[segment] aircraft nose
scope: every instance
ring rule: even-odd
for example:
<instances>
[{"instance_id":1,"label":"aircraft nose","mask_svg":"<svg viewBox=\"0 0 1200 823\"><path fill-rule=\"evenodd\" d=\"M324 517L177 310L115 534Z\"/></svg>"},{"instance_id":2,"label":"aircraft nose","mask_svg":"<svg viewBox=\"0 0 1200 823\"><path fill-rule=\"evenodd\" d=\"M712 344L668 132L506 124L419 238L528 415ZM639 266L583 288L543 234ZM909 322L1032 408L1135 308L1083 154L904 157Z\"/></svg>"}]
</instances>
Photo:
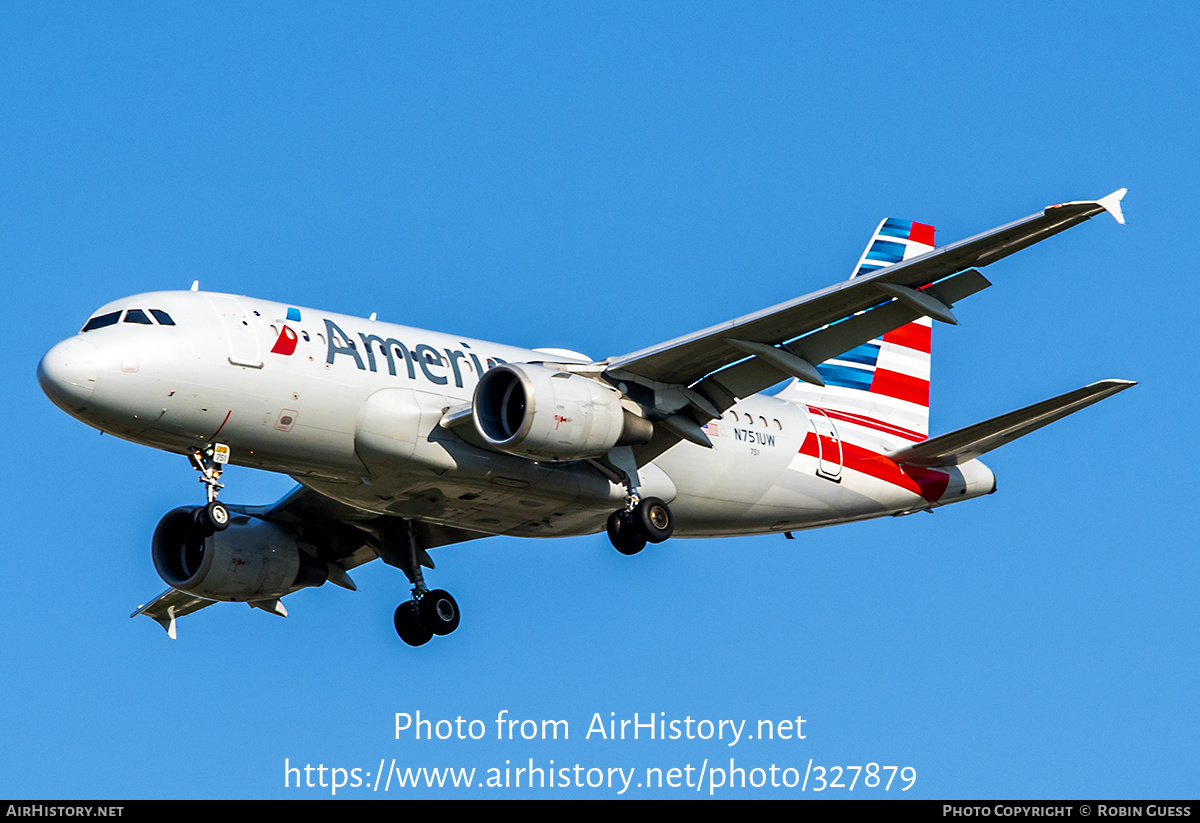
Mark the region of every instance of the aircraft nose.
<instances>
[{"instance_id":1,"label":"aircraft nose","mask_svg":"<svg viewBox=\"0 0 1200 823\"><path fill-rule=\"evenodd\" d=\"M71 338L55 345L45 354L39 363L37 372L39 382L44 392L56 405L68 412L79 411L87 402L95 389L97 373L95 344L79 338Z\"/></svg>"}]
</instances>

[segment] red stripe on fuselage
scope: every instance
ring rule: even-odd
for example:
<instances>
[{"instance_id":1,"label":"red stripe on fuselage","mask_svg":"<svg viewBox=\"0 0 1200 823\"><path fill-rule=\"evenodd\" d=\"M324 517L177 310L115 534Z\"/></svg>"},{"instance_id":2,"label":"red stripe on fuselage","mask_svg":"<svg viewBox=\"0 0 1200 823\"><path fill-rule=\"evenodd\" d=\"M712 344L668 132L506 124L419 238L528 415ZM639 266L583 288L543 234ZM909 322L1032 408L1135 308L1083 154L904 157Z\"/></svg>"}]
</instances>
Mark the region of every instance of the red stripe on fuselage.
<instances>
[{"instance_id":1,"label":"red stripe on fuselage","mask_svg":"<svg viewBox=\"0 0 1200 823\"><path fill-rule=\"evenodd\" d=\"M848 412L838 411L808 405L809 410L814 412L819 411L831 418L880 431L917 442L921 442L928 439L927 435L873 418Z\"/></svg>"},{"instance_id":2,"label":"red stripe on fuselage","mask_svg":"<svg viewBox=\"0 0 1200 823\"><path fill-rule=\"evenodd\" d=\"M909 466L901 466L884 455L841 440L844 469L859 472L899 487L932 503L940 499L947 489L950 475L940 471ZM803 455L819 459L817 435L809 431L799 451ZM822 437L820 447L826 455L836 455L838 451L838 442L830 438Z\"/></svg>"}]
</instances>

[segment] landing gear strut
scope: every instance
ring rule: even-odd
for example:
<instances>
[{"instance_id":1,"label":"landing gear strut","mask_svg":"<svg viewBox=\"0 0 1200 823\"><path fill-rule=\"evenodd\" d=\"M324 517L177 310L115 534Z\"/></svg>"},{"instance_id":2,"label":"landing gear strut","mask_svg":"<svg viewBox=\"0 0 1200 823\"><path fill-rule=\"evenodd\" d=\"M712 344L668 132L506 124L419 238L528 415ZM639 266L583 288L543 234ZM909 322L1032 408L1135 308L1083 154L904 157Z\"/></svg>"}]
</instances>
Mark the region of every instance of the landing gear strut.
<instances>
[{"instance_id":1,"label":"landing gear strut","mask_svg":"<svg viewBox=\"0 0 1200 823\"><path fill-rule=\"evenodd\" d=\"M219 481L222 471L222 466L229 460L229 447L223 444L212 444L202 451L192 452L189 457L193 465L200 473L199 481L206 485L207 504L194 510L192 514L193 520L201 530L210 534L224 530L228 527L231 517L227 508L217 500L217 494L224 486Z\"/></svg>"},{"instance_id":2,"label":"landing gear strut","mask_svg":"<svg viewBox=\"0 0 1200 823\"><path fill-rule=\"evenodd\" d=\"M435 635L448 635L459 626L460 612L457 602L447 591L439 589L428 590L420 570L423 564L433 569L433 563L418 545L413 525L410 521L403 521L398 527L384 529L381 557L390 565L399 566L412 583L413 599L399 605L394 613L394 626L399 637L410 646L424 645Z\"/></svg>"}]
</instances>

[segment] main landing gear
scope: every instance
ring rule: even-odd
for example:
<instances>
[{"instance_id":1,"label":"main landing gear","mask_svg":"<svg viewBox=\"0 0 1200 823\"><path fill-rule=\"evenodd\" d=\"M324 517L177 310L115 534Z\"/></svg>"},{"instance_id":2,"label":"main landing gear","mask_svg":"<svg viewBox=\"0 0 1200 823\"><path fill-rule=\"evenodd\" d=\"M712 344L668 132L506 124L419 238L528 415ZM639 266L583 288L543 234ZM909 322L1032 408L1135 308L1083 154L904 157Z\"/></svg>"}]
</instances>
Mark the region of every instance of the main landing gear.
<instances>
[{"instance_id":1,"label":"main landing gear","mask_svg":"<svg viewBox=\"0 0 1200 823\"><path fill-rule=\"evenodd\" d=\"M398 527L384 529L381 551L382 557L389 565L399 566L412 583L413 599L399 605L394 613L394 627L400 638L409 646L421 646L437 635L449 635L459 626L460 612L457 602L447 591L439 589L427 590L421 571L422 564L433 569L433 564L425 551L418 546L412 522L403 521Z\"/></svg>"},{"instance_id":2,"label":"main landing gear","mask_svg":"<svg viewBox=\"0 0 1200 823\"><path fill-rule=\"evenodd\" d=\"M224 486L219 481L222 471L222 466L229 461L229 447L223 444L212 444L203 450L191 453L189 457L193 465L200 473L200 480L206 487L207 504L193 510L192 517L195 524L201 531L209 535L226 529L230 522L231 516L227 508L216 499L218 493Z\"/></svg>"},{"instance_id":3,"label":"main landing gear","mask_svg":"<svg viewBox=\"0 0 1200 823\"><path fill-rule=\"evenodd\" d=\"M668 505L659 498L651 497L639 499L631 497L630 505L611 514L607 522L607 532L614 547L622 554L633 555L641 551L647 543L660 543L669 538L675 529L673 515Z\"/></svg>"},{"instance_id":4,"label":"main landing gear","mask_svg":"<svg viewBox=\"0 0 1200 823\"><path fill-rule=\"evenodd\" d=\"M411 646L419 646L425 644L435 635L447 635L454 631L459 624L460 614L456 601L449 593L443 590L430 590L420 593L414 587L414 598L398 606L394 615L394 625L397 633L404 642Z\"/></svg>"},{"instance_id":5,"label":"main landing gear","mask_svg":"<svg viewBox=\"0 0 1200 823\"><path fill-rule=\"evenodd\" d=\"M641 498L638 492L639 479L638 466L632 448L627 446L613 449L609 452L608 459L621 475L626 491L626 507L610 514L606 526L610 540L615 548L624 555L634 555L641 551L647 543L661 543L670 537L674 530L674 517L667 503L656 497Z\"/></svg>"}]
</instances>

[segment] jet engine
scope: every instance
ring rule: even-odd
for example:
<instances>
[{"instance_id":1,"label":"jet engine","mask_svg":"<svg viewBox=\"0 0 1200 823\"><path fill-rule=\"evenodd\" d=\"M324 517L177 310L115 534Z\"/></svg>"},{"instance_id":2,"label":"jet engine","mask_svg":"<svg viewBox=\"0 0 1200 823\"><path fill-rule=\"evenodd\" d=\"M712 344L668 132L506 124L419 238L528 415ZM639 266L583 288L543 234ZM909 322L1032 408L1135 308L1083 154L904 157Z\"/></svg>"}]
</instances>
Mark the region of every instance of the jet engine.
<instances>
[{"instance_id":1,"label":"jet engine","mask_svg":"<svg viewBox=\"0 0 1200 823\"><path fill-rule=\"evenodd\" d=\"M226 530L213 532L198 523L192 507L181 507L168 512L156 527L152 542L152 558L160 577L173 588L208 599L240 602L276 598L302 587L323 585L328 575L327 568L311 559L300 550L294 537L286 531L268 522L252 519L242 523L238 517Z\"/></svg>"},{"instance_id":2,"label":"jet engine","mask_svg":"<svg viewBox=\"0 0 1200 823\"><path fill-rule=\"evenodd\" d=\"M492 447L508 453L532 459L555 461L568 461L600 456L615 446L648 443L653 433L653 424L622 407L620 393L603 383L580 375L532 364L504 364L485 372L475 389L472 412L477 433Z\"/></svg>"}]
</instances>

